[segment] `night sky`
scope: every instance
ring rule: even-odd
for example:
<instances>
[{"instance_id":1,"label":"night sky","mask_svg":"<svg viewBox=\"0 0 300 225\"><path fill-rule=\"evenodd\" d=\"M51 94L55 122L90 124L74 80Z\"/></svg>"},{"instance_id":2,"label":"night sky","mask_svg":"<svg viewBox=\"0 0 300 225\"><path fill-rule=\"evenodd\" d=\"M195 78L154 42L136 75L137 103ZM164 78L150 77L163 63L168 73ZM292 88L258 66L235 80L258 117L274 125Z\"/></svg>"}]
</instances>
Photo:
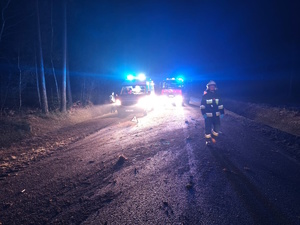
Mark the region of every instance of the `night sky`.
<instances>
[{"instance_id":1,"label":"night sky","mask_svg":"<svg viewBox=\"0 0 300 225\"><path fill-rule=\"evenodd\" d=\"M299 5L294 1L175 1L93 1L75 1L70 2L68 10L69 28L69 46L70 58L74 60L78 70L117 75L141 71L153 76L160 76L164 74L184 74L195 77L211 77L223 79L259 79L276 78L284 76L292 70L299 72L300 58L300 32Z\"/></svg>"},{"instance_id":2,"label":"night sky","mask_svg":"<svg viewBox=\"0 0 300 225\"><path fill-rule=\"evenodd\" d=\"M216 81L229 97L241 95L259 97L264 94L271 100L276 95L285 100L286 96L300 102L300 13L299 1L222 1L202 0L178 1L134 0L130 1L118 0L85 1L80 0L67 0L67 43L68 63L74 97L82 95L82 84L89 78L89 82L104 95L115 90L116 80L122 80L128 74L136 74L142 72L153 79L182 75L189 81L199 84L198 92L202 93L206 83L212 79ZM1 90L1 100L9 96L17 103L19 84L19 70L17 66L18 53L20 61L20 68L24 74L23 78L24 92L30 90L35 96L35 53L37 48L36 1L11 0L4 14L6 22L0 42ZM58 80L60 80L63 68L63 0L44 0L39 2L42 42L47 86L51 93L55 89L51 64L51 42L53 41L52 57ZM0 4L1 13L5 5L10 0L2 0ZM8 95L7 89L15 92ZM97 80L97 85L93 80Z\"/></svg>"}]
</instances>

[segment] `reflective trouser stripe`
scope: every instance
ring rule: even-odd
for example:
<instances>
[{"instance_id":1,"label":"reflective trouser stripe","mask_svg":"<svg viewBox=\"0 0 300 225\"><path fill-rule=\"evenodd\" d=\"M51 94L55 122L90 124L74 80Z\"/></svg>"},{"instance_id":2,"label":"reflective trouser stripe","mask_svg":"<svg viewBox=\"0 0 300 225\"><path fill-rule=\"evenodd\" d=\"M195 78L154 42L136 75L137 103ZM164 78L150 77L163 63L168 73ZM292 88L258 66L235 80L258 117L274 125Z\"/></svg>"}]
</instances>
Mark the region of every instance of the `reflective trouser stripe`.
<instances>
[{"instance_id":1,"label":"reflective trouser stripe","mask_svg":"<svg viewBox=\"0 0 300 225\"><path fill-rule=\"evenodd\" d=\"M207 117L213 117L213 114L211 113L206 113Z\"/></svg>"},{"instance_id":2,"label":"reflective trouser stripe","mask_svg":"<svg viewBox=\"0 0 300 225\"><path fill-rule=\"evenodd\" d=\"M219 103L219 99L215 99L216 104L218 105Z\"/></svg>"},{"instance_id":3,"label":"reflective trouser stripe","mask_svg":"<svg viewBox=\"0 0 300 225\"><path fill-rule=\"evenodd\" d=\"M200 109L205 109L205 107L206 106L202 105L201 104Z\"/></svg>"},{"instance_id":4,"label":"reflective trouser stripe","mask_svg":"<svg viewBox=\"0 0 300 225\"><path fill-rule=\"evenodd\" d=\"M211 138L211 134L205 134L205 138L207 139Z\"/></svg>"},{"instance_id":5,"label":"reflective trouser stripe","mask_svg":"<svg viewBox=\"0 0 300 225\"><path fill-rule=\"evenodd\" d=\"M216 116L220 116L220 112L216 112Z\"/></svg>"},{"instance_id":6,"label":"reflective trouser stripe","mask_svg":"<svg viewBox=\"0 0 300 225\"><path fill-rule=\"evenodd\" d=\"M218 110L219 108L220 110L224 108L224 107L225 106L222 105L218 106Z\"/></svg>"},{"instance_id":7,"label":"reflective trouser stripe","mask_svg":"<svg viewBox=\"0 0 300 225\"><path fill-rule=\"evenodd\" d=\"M219 134L213 130L212 129L212 134L217 137Z\"/></svg>"}]
</instances>

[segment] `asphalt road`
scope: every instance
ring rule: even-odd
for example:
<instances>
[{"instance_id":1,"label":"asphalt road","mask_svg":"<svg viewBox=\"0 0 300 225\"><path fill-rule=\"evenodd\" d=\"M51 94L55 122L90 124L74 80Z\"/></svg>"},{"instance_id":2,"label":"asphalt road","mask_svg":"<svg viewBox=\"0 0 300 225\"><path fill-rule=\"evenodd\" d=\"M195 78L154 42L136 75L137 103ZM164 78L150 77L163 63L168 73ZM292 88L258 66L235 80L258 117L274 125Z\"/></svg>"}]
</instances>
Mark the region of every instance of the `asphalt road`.
<instances>
[{"instance_id":1,"label":"asphalt road","mask_svg":"<svg viewBox=\"0 0 300 225\"><path fill-rule=\"evenodd\" d=\"M204 122L200 114L199 108L187 106L182 108L169 107L164 110L155 110L144 117L138 118L138 122L131 121L132 115L121 119L112 113L107 119L115 121L109 126L104 122L101 130L58 151L34 163L18 172L18 176L12 176L0 181L0 224L210 224L300 224L300 162L290 153L297 147L286 142L285 134L229 112L222 121L222 132L216 145L211 148L206 147L204 141Z\"/></svg>"}]
</instances>

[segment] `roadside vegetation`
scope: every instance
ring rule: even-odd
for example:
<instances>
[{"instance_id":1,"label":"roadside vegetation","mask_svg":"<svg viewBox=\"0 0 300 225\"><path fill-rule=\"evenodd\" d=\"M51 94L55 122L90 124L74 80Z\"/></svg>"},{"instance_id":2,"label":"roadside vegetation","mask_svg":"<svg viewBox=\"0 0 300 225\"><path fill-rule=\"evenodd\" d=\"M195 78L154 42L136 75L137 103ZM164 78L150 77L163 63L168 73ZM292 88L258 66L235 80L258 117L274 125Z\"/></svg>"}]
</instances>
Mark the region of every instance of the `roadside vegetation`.
<instances>
[{"instance_id":1,"label":"roadside vegetation","mask_svg":"<svg viewBox=\"0 0 300 225\"><path fill-rule=\"evenodd\" d=\"M267 104L263 104L239 101L227 99L225 101L226 110L227 109L237 114L256 121L269 126L288 133L300 137L300 107L282 106L274 106Z\"/></svg>"}]
</instances>

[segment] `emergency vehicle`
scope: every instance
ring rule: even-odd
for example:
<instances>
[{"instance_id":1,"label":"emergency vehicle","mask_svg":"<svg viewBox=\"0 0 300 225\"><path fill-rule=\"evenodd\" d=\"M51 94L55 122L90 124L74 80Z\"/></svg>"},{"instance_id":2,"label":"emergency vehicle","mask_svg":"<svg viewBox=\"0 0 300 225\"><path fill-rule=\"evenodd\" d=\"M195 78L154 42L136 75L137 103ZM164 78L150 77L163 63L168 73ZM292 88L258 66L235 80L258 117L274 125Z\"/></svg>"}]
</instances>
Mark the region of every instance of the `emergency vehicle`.
<instances>
[{"instance_id":1,"label":"emergency vehicle","mask_svg":"<svg viewBox=\"0 0 300 225\"><path fill-rule=\"evenodd\" d=\"M183 88L184 90L184 82L183 78L179 77L177 78L167 78L162 82L160 84L161 93L160 93L163 100L164 104L166 104L170 103L176 106L184 105Z\"/></svg>"},{"instance_id":2,"label":"emergency vehicle","mask_svg":"<svg viewBox=\"0 0 300 225\"><path fill-rule=\"evenodd\" d=\"M133 114L142 113L143 115L147 115L147 113L153 109L153 105L154 101L153 102L154 92L154 83L151 79L147 79L145 75L141 74L136 77L132 75L127 76L127 81L123 82L120 94L117 96L115 104L119 116L123 116L127 114Z\"/></svg>"}]
</instances>

